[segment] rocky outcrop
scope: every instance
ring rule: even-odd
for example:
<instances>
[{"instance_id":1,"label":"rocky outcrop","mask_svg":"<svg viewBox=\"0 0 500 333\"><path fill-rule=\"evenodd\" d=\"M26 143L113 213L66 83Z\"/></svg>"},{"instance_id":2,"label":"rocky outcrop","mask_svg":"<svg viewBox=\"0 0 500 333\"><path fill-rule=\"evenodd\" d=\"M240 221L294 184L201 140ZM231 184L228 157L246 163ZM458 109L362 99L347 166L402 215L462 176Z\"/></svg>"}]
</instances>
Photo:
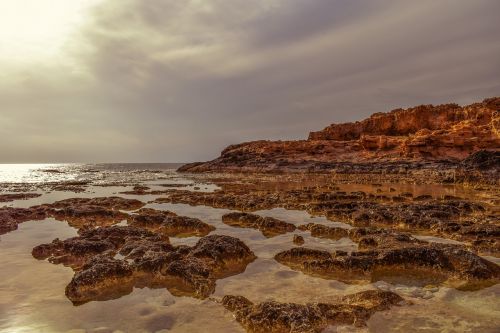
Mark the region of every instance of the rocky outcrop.
<instances>
[{"instance_id":1,"label":"rocky outcrop","mask_svg":"<svg viewBox=\"0 0 500 333\"><path fill-rule=\"evenodd\" d=\"M294 248L279 253L274 257L278 262L306 273L343 281L349 283L372 282L383 280L423 284L443 284L462 289L474 289L498 283L500 279L500 266L484 259L468 251L461 246L453 245L430 243L416 239L410 235L381 229L354 228L346 232L346 236L358 243L359 250L351 253L340 251L332 253L326 251L304 248ZM330 238L335 234L337 228L324 227L318 236Z\"/></svg>"},{"instance_id":2,"label":"rocky outcrop","mask_svg":"<svg viewBox=\"0 0 500 333\"><path fill-rule=\"evenodd\" d=\"M369 290L346 296L328 303L310 303L306 304L284 303L273 301L267 301L256 305L242 296L224 296L222 303L224 307L233 313L237 321L250 333L312 333L321 332L330 325L347 325L364 326L366 322L375 312L387 310L392 306L401 304L405 301L394 292Z\"/></svg>"},{"instance_id":3,"label":"rocky outcrop","mask_svg":"<svg viewBox=\"0 0 500 333\"><path fill-rule=\"evenodd\" d=\"M187 295L200 298L206 298L215 290L215 280L243 272L247 265L256 258L252 251L241 241L233 237L221 235L212 235L201 238L193 247L183 246L172 246L166 236L139 228L127 226L113 226L81 231L80 236L61 241L57 239L50 243L37 246L31 252L36 259L46 259L55 264L61 263L72 267L76 273L66 289L66 296L76 304L97 300L106 300L120 297L131 292L134 287L165 287L173 294L179 296Z\"/></svg>"},{"instance_id":4,"label":"rocky outcrop","mask_svg":"<svg viewBox=\"0 0 500 333\"><path fill-rule=\"evenodd\" d=\"M168 211L162 211L149 208L143 208L128 216L128 221L129 225L143 228L164 234L171 237L205 236L216 228L207 224L196 218L192 218L184 216L179 216L172 212Z\"/></svg>"},{"instance_id":5,"label":"rocky outcrop","mask_svg":"<svg viewBox=\"0 0 500 333\"><path fill-rule=\"evenodd\" d=\"M47 218L47 211L43 207L37 206L36 207L26 208L22 208L4 207L0 208L0 235L6 233L17 230L18 224L29 221L36 220L42 220Z\"/></svg>"},{"instance_id":6,"label":"rocky outcrop","mask_svg":"<svg viewBox=\"0 0 500 333\"><path fill-rule=\"evenodd\" d=\"M500 254L500 229L498 214L485 204L448 195L436 198L430 195L421 195L413 197L412 193L388 192L383 193L358 191L352 192L337 191L328 185L285 190L256 190L250 185L232 185L214 192L198 192L179 190L172 190L168 197L157 198L154 202L161 203L167 202L194 205L206 205L212 207L244 211L248 213L229 213L223 219L224 223L234 226L255 228L267 233L266 228L269 227L267 236L275 235L279 232L291 232L294 227L278 224L275 219L263 218L247 212L280 207L293 210L303 210L313 215L325 215L329 220L344 222L356 227L364 227L368 226L430 234L467 243L470 248L483 254ZM327 238L338 239L346 236L346 230L341 228L331 229L331 227L313 224L299 226L299 229L311 231L312 236L321 235L326 238L325 230L331 230Z\"/></svg>"},{"instance_id":7,"label":"rocky outcrop","mask_svg":"<svg viewBox=\"0 0 500 333\"><path fill-rule=\"evenodd\" d=\"M287 171L302 170L315 171L336 170L346 163L352 163L370 169L370 163L390 163L386 166L382 165L382 169L391 169L405 166L405 162L410 162L408 166L412 169L414 161L432 161L437 174L440 168L447 165L446 161L456 167L456 163L473 153L483 150L500 151L500 96L462 107L455 104L434 105L424 105L407 109L399 109L386 113L376 113L364 120L352 123L334 124L318 132L312 132L307 140L289 141L255 141L230 146L223 150L219 158L209 162L187 164L178 170L192 172L217 171ZM494 168L499 169L498 162ZM377 165L379 171L381 166Z\"/></svg>"},{"instance_id":8,"label":"rocky outcrop","mask_svg":"<svg viewBox=\"0 0 500 333\"><path fill-rule=\"evenodd\" d=\"M483 150L472 154L461 162L458 166L454 175L455 181L466 183L483 183L495 185L498 185L500 169L500 151L487 151Z\"/></svg>"},{"instance_id":9,"label":"rocky outcrop","mask_svg":"<svg viewBox=\"0 0 500 333\"><path fill-rule=\"evenodd\" d=\"M145 205L143 202L135 199L129 199L118 197L113 196L111 197L80 198L73 198L57 201L49 206L53 207L51 208L62 209L75 207L92 206L96 206L108 209L115 210L122 210L129 211L138 209Z\"/></svg>"},{"instance_id":10,"label":"rocky outcrop","mask_svg":"<svg viewBox=\"0 0 500 333\"><path fill-rule=\"evenodd\" d=\"M11 202L17 200L24 200L34 198L41 196L41 194L37 193L11 193L7 194L0 194L0 202Z\"/></svg>"},{"instance_id":11,"label":"rocky outcrop","mask_svg":"<svg viewBox=\"0 0 500 333\"><path fill-rule=\"evenodd\" d=\"M254 214L237 212L232 212L234 213L229 213L222 216L222 221L226 224L235 227L251 228L260 230L265 237L271 237L289 232L293 232L296 228L293 224L285 222L275 218L269 217L263 217Z\"/></svg>"},{"instance_id":12,"label":"rocky outcrop","mask_svg":"<svg viewBox=\"0 0 500 333\"><path fill-rule=\"evenodd\" d=\"M332 227L320 224L309 223L309 224L299 226L299 229L304 231L308 230L312 234L310 235L314 237L325 238L335 240L337 240L348 236L348 230L343 228L336 227Z\"/></svg>"},{"instance_id":13,"label":"rocky outcrop","mask_svg":"<svg viewBox=\"0 0 500 333\"><path fill-rule=\"evenodd\" d=\"M95 198L73 198L57 201L51 204L41 205L48 209L48 215L58 220L68 222L69 225L79 229L84 228L100 226L108 226L116 224L127 219L129 215L122 211L128 211L135 210L145 205L145 203L135 199L129 199L118 197L97 197Z\"/></svg>"},{"instance_id":14,"label":"rocky outcrop","mask_svg":"<svg viewBox=\"0 0 500 333\"><path fill-rule=\"evenodd\" d=\"M63 264L78 270L90 259L96 255L105 253L115 255L121 251L131 256L132 248L136 253L139 251L143 252L147 247L149 251L154 245L158 245L157 250L161 249L164 250L173 248L169 244L169 238L140 228L121 226L113 226L93 229L84 229L79 232L79 236L63 240L55 239L51 243L39 245L33 249L32 254L37 259L46 259L55 264Z\"/></svg>"}]
</instances>

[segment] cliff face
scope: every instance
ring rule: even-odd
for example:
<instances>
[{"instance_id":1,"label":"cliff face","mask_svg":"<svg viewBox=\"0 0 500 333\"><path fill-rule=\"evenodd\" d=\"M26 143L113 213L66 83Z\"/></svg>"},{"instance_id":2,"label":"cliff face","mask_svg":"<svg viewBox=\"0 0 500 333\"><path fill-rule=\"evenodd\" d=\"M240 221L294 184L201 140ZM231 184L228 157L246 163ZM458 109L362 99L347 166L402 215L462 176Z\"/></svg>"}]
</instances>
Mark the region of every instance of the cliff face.
<instances>
[{"instance_id":1,"label":"cliff face","mask_svg":"<svg viewBox=\"0 0 500 333\"><path fill-rule=\"evenodd\" d=\"M423 105L407 109L399 109L386 113L376 113L364 120L351 123L333 124L318 132L311 132L307 140L287 141L255 141L230 146L223 150L220 157L212 161L187 165L181 168L181 171L259 171L301 169L326 169L333 168L339 163L378 163L397 162L412 163L420 161L431 161L444 160L454 162L461 160L480 150L500 151L500 96L462 107L455 104L434 105Z\"/></svg>"}]
</instances>

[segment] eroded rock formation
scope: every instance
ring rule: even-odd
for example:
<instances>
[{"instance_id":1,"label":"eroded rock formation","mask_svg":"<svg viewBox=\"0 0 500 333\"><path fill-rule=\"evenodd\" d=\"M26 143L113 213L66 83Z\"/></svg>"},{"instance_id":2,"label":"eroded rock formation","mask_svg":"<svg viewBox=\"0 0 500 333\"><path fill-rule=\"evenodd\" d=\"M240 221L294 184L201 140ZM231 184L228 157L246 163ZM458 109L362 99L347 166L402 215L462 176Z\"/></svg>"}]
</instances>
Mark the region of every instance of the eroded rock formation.
<instances>
[{"instance_id":1,"label":"eroded rock formation","mask_svg":"<svg viewBox=\"0 0 500 333\"><path fill-rule=\"evenodd\" d=\"M250 333L311 333L321 332L330 325L347 325L364 326L366 322L375 312L387 310L392 306L404 303L403 299L395 293L384 291L370 290L342 297L329 303L310 303L306 304L284 303L273 301L267 301L256 305L242 296L224 296L222 302L225 308L232 312L239 323Z\"/></svg>"},{"instance_id":2,"label":"eroded rock formation","mask_svg":"<svg viewBox=\"0 0 500 333\"><path fill-rule=\"evenodd\" d=\"M347 168L352 173L377 173L381 171L385 173L406 173L421 169L429 169L429 173L443 181L453 181L458 162L473 153L484 150L496 152L500 151L500 96L462 107L455 104L434 105L423 105L407 109L399 109L386 113L376 113L363 121L331 125L320 131L310 133L308 140L288 141L255 141L232 145L223 150L220 157L209 162L187 164L178 170L192 172L217 171L291 171L296 170L345 172ZM497 159L494 166L497 179L500 167ZM444 169L451 169L451 173L442 174ZM429 161L427 165L416 162ZM490 180L484 176L482 180Z\"/></svg>"},{"instance_id":3,"label":"eroded rock formation","mask_svg":"<svg viewBox=\"0 0 500 333\"><path fill-rule=\"evenodd\" d=\"M48 259L53 263L61 263L71 266L76 272L66 289L66 294L69 299L78 304L94 300L103 300L117 298L132 291L134 286L165 287L174 295L188 295L205 299L215 290L215 280L244 271L247 265L256 257L244 243L233 237L221 235L214 235L203 237L193 247L169 245L168 237L142 229L128 226L113 226L81 231L80 236L61 241L57 239L51 243L37 246L33 250L33 256L38 259Z\"/></svg>"},{"instance_id":4,"label":"eroded rock formation","mask_svg":"<svg viewBox=\"0 0 500 333\"><path fill-rule=\"evenodd\" d=\"M10 193L8 194L0 194L0 202L9 202L17 200L24 200L41 196L41 194L37 193Z\"/></svg>"},{"instance_id":5,"label":"eroded rock formation","mask_svg":"<svg viewBox=\"0 0 500 333\"><path fill-rule=\"evenodd\" d=\"M384 280L408 283L429 284L436 284L443 283L450 286L462 289L473 289L495 284L500 281L500 266L482 258L467 250L462 246L445 244L429 243L415 238L410 235L381 229L365 228L352 228L345 235L357 243L359 250L351 253L340 251L332 253L327 251L304 248L294 248L279 253L274 257L277 261L290 267L306 273L343 281L349 283L374 282L380 280ZM323 227L316 232L322 237L332 237L336 240L338 228ZM314 230L310 224L308 228Z\"/></svg>"},{"instance_id":6,"label":"eroded rock formation","mask_svg":"<svg viewBox=\"0 0 500 333\"><path fill-rule=\"evenodd\" d=\"M128 216L128 221L129 225L144 228L164 234L168 236L175 237L202 236L206 235L215 229L214 227L207 224L196 218L192 218L183 216L179 216L172 212L168 211L163 211L147 208L143 208Z\"/></svg>"},{"instance_id":7,"label":"eroded rock formation","mask_svg":"<svg viewBox=\"0 0 500 333\"><path fill-rule=\"evenodd\" d=\"M61 221L67 221L69 225L78 228L101 226L109 226L120 222L127 219L129 215L122 211L128 211L135 210L145 205L145 203L138 200L118 197L97 197L95 198L72 198L54 202L56 203L42 205L48 209L49 216Z\"/></svg>"},{"instance_id":8,"label":"eroded rock formation","mask_svg":"<svg viewBox=\"0 0 500 333\"><path fill-rule=\"evenodd\" d=\"M296 228L293 224L285 222L275 218L269 217L262 217L258 215L254 214L245 213L237 212L232 212L234 213L229 213L222 216L222 220L225 224L236 227L240 227L257 229L261 231L263 235L267 237L271 237L289 232L293 232Z\"/></svg>"},{"instance_id":9,"label":"eroded rock formation","mask_svg":"<svg viewBox=\"0 0 500 333\"><path fill-rule=\"evenodd\" d=\"M172 190L168 196L156 199L155 202L183 203L193 205L205 205L217 208L235 209L248 212L279 207L297 210L303 210L313 215L325 215L329 220L344 222L356 227L364 227L369 226L431 234L467 243L471 249L487 254L500 254L500 227L498 213L481 203L448 195L436 198L430 195L421 195L413 197L412 193L401 193L393 191L383 193L358 191L346 192L333 189L328 185L286 190L256 190L247 184L237 187L231 186L218 191L208 193L179 190ZM225 221L237 225L257 228L257 218L250 219L248 214L237 213L226 216ZM316 225L299 227L303 230L310 230L313 235L322 233L321 229L326 227ZM345 229L331 230L339 238L344 237Z\"/></svg>"},{"instance_id":10,"label":"eroded rock formation","mask_svg":"<svg viewBox=\"0 0 500 333\"><path fill-rule=\"evenodd\" d=\"M0 235L12 231L17 230L18 224L29 221L34 220L42 220L47 217L47 213L45 209L41 207L24 208L2 207L0 210Z\"/></svg>"}]
</instances>

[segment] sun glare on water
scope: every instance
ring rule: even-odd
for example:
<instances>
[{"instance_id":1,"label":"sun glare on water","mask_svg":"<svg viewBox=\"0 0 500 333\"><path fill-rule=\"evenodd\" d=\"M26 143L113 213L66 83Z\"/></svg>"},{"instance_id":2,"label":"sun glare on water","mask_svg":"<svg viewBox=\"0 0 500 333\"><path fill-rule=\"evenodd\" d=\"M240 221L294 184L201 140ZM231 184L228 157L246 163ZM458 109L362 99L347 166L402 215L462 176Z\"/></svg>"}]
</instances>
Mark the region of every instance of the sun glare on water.
<instances>
[{"instance_id":1,"label":"sun glare on water","mask_svg":"<svg viewBox=\"0 0 500 333\"><path fill-rule=\"evenodd\" d=\"M0 0L0 61L16 64L28 63L56 56L71 35L85 20L89 9L102 0Z\"/></svg>"}]
</instances>

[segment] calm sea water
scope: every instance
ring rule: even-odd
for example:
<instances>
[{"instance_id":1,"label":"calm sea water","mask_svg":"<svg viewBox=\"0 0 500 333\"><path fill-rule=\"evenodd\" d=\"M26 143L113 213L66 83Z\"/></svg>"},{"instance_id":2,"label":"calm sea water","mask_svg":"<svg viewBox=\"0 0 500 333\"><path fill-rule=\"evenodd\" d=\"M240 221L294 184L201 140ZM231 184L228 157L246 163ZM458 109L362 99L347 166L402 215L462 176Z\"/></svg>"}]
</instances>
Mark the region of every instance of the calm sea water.
<instances>
[{"instance_id":1,"label":"calm sea water","mask_svg":"<svg viewBox=\"0 0 500 333\"><path fill-rule=\"evenodd\" d=\"M112 163L110 164L0 164L0 183L37 183L67 181L125 181L126 177L139 180L153 179L155 174L173 171L183 164L181 163Z\"/></svg>"}]
</instances>

